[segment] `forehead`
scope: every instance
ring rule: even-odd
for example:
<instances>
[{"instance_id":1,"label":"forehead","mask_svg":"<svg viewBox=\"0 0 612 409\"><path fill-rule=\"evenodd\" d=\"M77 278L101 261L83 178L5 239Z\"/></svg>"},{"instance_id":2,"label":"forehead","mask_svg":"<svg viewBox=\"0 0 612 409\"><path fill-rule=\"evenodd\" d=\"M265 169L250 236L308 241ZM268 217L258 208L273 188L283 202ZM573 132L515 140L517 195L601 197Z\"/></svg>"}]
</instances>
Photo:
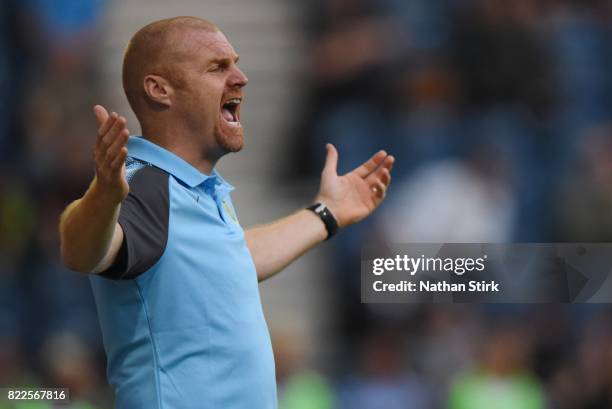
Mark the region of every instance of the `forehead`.
<instances>
[{"instance_id":1,"label":"forehead","mask_svg":"<svg viewBox=\"0 0 612 409\"><path fill-rule=\"evenodd\" d=\"M186 35L185 45L188 51L188 53L199 60L206 60L226 58L234 59L237 55L234 49L225 36L219 31L213 31L203 30L193 30Z\"/></svg>"}]
</instances>

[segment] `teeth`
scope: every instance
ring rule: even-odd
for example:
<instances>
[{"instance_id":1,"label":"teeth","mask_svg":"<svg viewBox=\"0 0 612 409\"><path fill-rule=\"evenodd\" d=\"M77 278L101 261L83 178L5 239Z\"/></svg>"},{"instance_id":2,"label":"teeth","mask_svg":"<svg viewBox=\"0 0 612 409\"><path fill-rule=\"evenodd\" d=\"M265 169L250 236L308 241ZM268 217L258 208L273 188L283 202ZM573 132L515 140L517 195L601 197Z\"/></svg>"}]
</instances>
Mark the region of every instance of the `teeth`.
<instances>
[{"instance_id":1,"label":"teeth","mask_svg":"<svg viewBox=\"0 0 612 409\"><path fill-rule=\"evenodd\" d=\"M230 126L237 127L241 127L240 121L237 118L237 106L241 103L242 99L238 97L236 98L232 98L227 100L223 105L223 109L230 111L232 115L234 120L226 119L224 114L223 116L225 120Z\"/></svg>"}]
</instances>

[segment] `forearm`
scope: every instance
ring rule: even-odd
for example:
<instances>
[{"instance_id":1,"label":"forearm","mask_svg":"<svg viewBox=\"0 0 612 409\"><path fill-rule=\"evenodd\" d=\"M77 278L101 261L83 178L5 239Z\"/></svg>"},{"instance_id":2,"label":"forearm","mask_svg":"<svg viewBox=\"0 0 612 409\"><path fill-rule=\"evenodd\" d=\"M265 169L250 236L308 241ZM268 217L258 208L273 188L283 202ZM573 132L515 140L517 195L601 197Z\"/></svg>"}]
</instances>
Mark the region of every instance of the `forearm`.
<instances>
[{"instance_id":1,"label":"forearm","mask_svg":"<svg viewBox=\"0 0 612 409\"><path fill-rule=\"evenodd\" d=\"M98 266L108 252L117 225L120 203L101 193L94 179L89 188L81 199L76 200L67 207L60 218L60 226L61 252L64 265L73 270L83 272L91 272Z\"/></svg>"},{"instance_id":2,"label":"forearm","mask_svg":"<svg viewBox=\"0 0 612 409\"><path fill-rule=\"evenodd\" d=\"M282 270L292 262L314 246L327 238L327 232L321 219L311 211L304 209L270 224L252 228L246 231L245 235L248 246L254 260L257 272L258 280L262 281Z\"/></svg>"}]
</instances>

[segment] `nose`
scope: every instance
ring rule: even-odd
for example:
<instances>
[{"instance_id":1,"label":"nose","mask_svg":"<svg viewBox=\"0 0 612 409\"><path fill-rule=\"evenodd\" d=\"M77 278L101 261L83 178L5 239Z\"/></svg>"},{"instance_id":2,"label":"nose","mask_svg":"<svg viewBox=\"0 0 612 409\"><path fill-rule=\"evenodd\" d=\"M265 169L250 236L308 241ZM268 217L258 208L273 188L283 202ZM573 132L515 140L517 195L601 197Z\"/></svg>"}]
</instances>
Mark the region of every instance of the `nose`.
<instances>
[{"instance_id":1,"label":"nose","mask_svg":"<svg viewBox=\"0 0 612 409\"><path fill-rule=\"evenodd\" d=\"M241 88L247 85L248 81L248 79L246 76L239 67L235 66L234 71L232 75L229 79L229 86L233 88Z\"/></svg>"}]
</instances>

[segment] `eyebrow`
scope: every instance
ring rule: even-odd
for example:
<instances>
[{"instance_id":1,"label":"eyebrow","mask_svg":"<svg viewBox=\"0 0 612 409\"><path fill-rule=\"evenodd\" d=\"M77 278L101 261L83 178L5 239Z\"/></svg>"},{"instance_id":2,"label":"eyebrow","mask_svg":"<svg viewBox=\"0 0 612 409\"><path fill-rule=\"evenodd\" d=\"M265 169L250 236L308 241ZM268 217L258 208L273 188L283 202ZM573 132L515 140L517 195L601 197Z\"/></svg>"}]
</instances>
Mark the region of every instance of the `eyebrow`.
<instances>
[{"instance_id":1,"label":"eyebrow","mask_svg":"<svg viewBox=\"0 0 612 409\"><path fill-rule=\"evenodd\" d=\"M220 58L215 58L209 61L209 63L224 63L230 61L231 59L227 57L224 57ZM239 59L240 59L239 55L236 55L233 59L233 60L235 64L238 63Z\"/></svg>"}]
</instances>

